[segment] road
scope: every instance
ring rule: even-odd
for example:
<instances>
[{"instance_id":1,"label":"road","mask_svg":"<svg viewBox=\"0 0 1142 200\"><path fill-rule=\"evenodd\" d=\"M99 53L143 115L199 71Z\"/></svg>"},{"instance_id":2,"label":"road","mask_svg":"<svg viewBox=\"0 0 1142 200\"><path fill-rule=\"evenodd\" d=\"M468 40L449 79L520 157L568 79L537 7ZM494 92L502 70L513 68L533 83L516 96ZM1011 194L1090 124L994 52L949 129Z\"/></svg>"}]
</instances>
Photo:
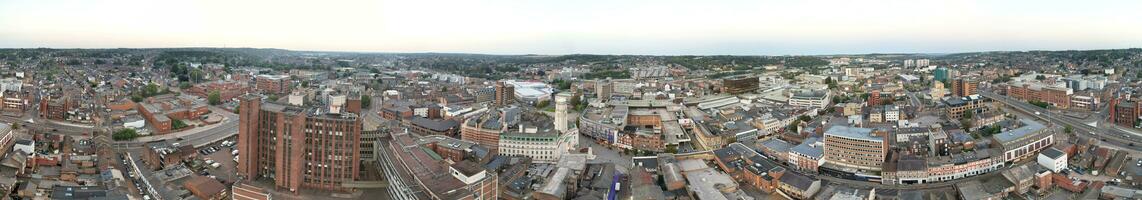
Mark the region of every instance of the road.
<instances>
[{"instance_id":1,"label":"road","mask_svg":"<svg viewBox=\"0 0 1142 200\"><path fill-rule=\"evenodd\" d=\"M215 107L210 107L213 114L221 114L226 118L218 124L209 125L189 130L161 135L141 137L131 141L120 141L113 144L116 148L134 149L132 148L142 148L144 143L155 141L170 139L182 139L181 142L191 144L196 148L220 141L226 138L236 135L238 131L238 115Z\"/></svg>"},{"instance_id":2,"label":"road","mask_svg":"<svg viewBox=\"0 0 1142 200\"><path fill-rule=\"evenodd\" d=\"M981 95L1001 102L1020 111L1047 121L1053 124L1068 125L1072 127L1075 131L1075 135L1081 138L1096 138L1101 140L1106 144L1119 148L1142 151L1142 147L1133 145L1136 143L1142 143L1142 136L1122 130L1118 127L1105 123L1105 119L1106 115L1101 112L1092 114L1100 122L1094 127L1090 126L1080 120L1058 114L1048 109L1041 108L1019 100L985 91L980 91Z\"/></svg>"}]
</instances>

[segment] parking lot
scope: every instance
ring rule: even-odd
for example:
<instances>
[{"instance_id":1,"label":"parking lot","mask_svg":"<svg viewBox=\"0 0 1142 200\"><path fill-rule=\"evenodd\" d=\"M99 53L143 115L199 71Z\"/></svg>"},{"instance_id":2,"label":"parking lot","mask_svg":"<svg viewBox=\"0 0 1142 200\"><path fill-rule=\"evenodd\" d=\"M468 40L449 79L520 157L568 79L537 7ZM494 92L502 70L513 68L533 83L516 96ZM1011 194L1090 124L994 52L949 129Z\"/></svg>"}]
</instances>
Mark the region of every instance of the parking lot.
<instances>
[{"instance_id":1,"label":"parking lot","mask_svg":"<svg viewBox=\"0 0 1142 200\"><path fill-rule=\"evenodd\" d=\"M204 146L198 149L199 157L203 162L196 172L200 175L209 176L214 176L220 181L224 183L233 183L236 179L236 164L233 152L236 148L232 139Z\"/></svg>"}]
</instances>

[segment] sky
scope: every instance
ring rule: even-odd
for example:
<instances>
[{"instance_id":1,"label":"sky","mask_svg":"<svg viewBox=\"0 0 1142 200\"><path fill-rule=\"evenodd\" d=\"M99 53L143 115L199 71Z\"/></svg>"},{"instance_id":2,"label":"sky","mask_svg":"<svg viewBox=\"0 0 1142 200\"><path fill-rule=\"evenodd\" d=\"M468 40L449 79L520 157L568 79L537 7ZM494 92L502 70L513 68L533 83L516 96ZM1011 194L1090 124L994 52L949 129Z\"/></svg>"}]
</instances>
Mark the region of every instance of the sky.
<instances>
[{"instance_id":1,"label":"sky","mask_svg":"<svg viewBox=\"0 0 1142 200\"><path fill-rule=\"evenodd\" d=\"M945 53L987 51L1099 49L1142 47L1142 1L972 0L751 0L747 1L719 0L683 1L661 0L488 1L416 0L409 1L371 0L272 1L267 0L0 0L0 48L143 48L166 47L245 47L324 51L481 53L486 54L632 54L655 55L802 55L888 53Z\"/></svg>"}]
</instances>

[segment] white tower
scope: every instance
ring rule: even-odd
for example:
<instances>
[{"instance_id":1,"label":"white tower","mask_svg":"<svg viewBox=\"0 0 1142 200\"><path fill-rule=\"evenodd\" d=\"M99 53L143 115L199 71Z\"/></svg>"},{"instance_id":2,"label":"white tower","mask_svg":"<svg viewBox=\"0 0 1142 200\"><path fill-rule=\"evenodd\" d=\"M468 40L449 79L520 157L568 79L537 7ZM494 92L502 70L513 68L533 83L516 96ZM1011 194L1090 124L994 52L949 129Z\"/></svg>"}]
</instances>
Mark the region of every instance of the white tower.
<instances>
[{"instance_id":1,"label":"white tower","mask_svg":"<svg viewBox=\"0 0 1142 200\"><path fill-rule=\"evenodd\" d=\"M568 123L567 114L571 96L569 93L564 92L556 95L555 100L556 106L554 123L555 129L561 132L564 132L568 130Z\"/></svg>"}]
</instances>

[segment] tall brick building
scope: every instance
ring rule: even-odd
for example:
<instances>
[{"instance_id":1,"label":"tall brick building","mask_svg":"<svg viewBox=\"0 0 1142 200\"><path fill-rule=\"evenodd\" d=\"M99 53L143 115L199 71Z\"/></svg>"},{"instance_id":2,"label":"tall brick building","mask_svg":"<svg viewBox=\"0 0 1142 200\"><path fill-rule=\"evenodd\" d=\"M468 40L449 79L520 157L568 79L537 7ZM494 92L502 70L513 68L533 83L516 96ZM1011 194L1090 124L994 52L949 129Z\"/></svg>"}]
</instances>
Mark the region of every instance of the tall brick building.
<instances>
[{"instance_id":1,"label":"tall brick building","mask_svg":"<svg viewBox=\"0 0 1142 200\"><path fill-rule=\"evenodd\" d=\"M1125 98L1114 98L1109 103L1109 116L1108 121L1120 126L1133 127L1138 123L1138 118L1142 111L1138 105L1138 101Z\"/></svg>"},{"instance_id":2,"label":"tall brick building","mask_svg":"<svg viewBox=\"0 0 1142 200\"><path fill-rule=\"evenodd\" d=\"M495 87L495 105L499 106L503 106L511 104L515 99L515 90L514 86L503 81L497 81Z\"/></svg>"},{"instance_id":3,"label":"tall brick building","mask_svg":"<svg viewBox=\"0 0 1142 200\"><path fill-rule=\"evenodd\" d=\"M952 83L952 95L957 96L963 97L978 94L978 82L968 79L955 79L951 81Z\"/></svg>"},{"instance_id":4,"label":"tall brick building","mask_svg":"<svg viewBox=\"0 0 1142 200\"><path fill-rule=\"evenodd\" d=\"M342 182L353 181L359 177L360 145L362 122L356 114L320 106L308 107L300 107L261 101L260 97L249 95L240 97L240 119L238 145L240 156L238 164L238 175L250 179L272 179L277 189L295 192L302 188L330 191L350 191L351 188L342 187Z\"/></svg>"}]
</instances>

